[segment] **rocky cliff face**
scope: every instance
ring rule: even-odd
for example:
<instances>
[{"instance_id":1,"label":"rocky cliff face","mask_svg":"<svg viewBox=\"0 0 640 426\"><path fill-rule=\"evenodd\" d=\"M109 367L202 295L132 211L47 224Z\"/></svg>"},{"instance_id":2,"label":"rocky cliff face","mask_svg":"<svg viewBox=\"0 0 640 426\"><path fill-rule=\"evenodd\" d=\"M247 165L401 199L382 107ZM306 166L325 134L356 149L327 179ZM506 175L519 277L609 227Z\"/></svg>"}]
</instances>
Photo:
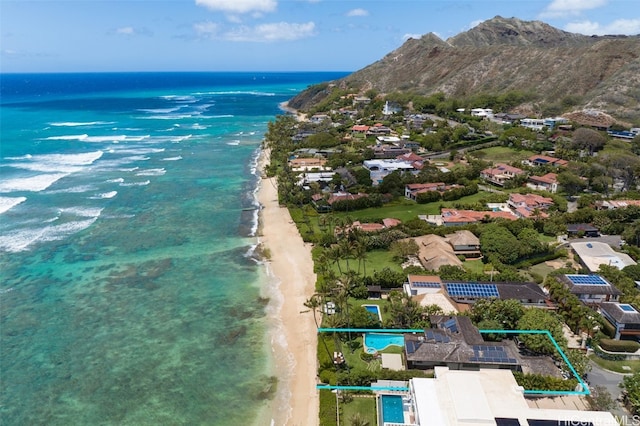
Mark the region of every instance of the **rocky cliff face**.
<instances>
[{"instance_id":1,"label":"rocky cliff face","mask_svg":"<svg viewBox=\"0 0 640 426\"><path fill-rule=\"evenodd\" d=\"M589 108L600 109L623 120L632 121L640 120L640 36L587 36L566 32L539 21L524 21L514 18L503 18L498 16L445 41L430 32L419 39L410 39L397 49L378 61L336 82L340 85L363 91L371 88L383 93L408 91L426 95L439 92L462 98L482 93L501 94L510 91L535 93L537 103L558 103L570 96L573 100L572 108ZM321 99L322 92L310 96L307 92L291 101L292 106L303 109Z\"/></svg>"}]
</instances>

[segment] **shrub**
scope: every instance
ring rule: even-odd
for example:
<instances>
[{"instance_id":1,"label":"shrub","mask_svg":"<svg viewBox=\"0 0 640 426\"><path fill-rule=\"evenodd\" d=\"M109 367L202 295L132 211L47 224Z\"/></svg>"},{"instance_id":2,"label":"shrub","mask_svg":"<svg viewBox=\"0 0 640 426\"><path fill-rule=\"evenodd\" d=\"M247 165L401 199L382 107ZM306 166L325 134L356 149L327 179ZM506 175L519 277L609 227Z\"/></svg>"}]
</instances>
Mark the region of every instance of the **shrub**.
<instances>
[{"instance_id":1,"label":"shrub","mask_svg":"<svg viewBox=\"0 0 640 426\"><path fill-rule=\"evenodd\" d=\"M626 352L631 353L636 352L640 347L640 343L633 341L623 340L601 339L599 343L601 348L606 351L613 352Z\"/></svg>"}]
</instances>

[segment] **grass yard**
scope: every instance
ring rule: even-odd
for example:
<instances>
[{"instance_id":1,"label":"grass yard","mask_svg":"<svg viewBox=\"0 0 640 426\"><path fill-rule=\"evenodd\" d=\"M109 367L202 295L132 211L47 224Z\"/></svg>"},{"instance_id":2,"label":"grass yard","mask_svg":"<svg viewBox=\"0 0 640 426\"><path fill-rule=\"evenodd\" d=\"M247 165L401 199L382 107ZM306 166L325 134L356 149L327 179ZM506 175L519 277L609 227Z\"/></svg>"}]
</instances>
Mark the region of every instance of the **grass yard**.
<instances>
[{"instance_id":1,"label":"grass yard","mask_svg":"<svg viewBox=\"0 0 640 426\"><path fill-rule=\"evenodd\" d=\"M348 216L352 219L364 222L378 221L387 218L395 218L405 222L409 220L415 219L420 215L435 215L440 213L441 206L450 207L460 204L474 204L480 202L480 200L490 195L488 192L480 191L478 193L467 196L454 201L440 201L424 204L420 204L404 199L390 203L384 206L348 212L337 212L332 214L338 217L343 217Z\"/></svg>"},{"instance_id":2,"label":"grass yard","mask_svg":"<svg viewBox=\"0 0 640 426\"><path fill-rule=\"evenodd\" d=\"M500 162L507 163L514 161L521 161L537 153L532 151L524 150L518 150L513 148L501 146L496 146L470 152L471 156L496 163Z\"/></svg>"},{"instance_id":3,"label":"grass yard","mask_svg":"<svg viewBox=\"0 0 640 426\"><path fill-rule=\"evenodd\" d=\"M376 403L375 397L368 395L355 395L350 402L339 404L341 413L340 425L347 425L354 424L353 420L357 413L359 416L364 422L358 424L368 424L373 426L377 424Z\"/></svg>"},{"instance_id":4,"label":"grass yard","mask_svg":"<svg viewBox=\"0 0 640 426\"><path fill-rule=\"evenodd\" d=\"M591 355L590 358L593 361L598 365L604 369L620 373L635 373L640 371L640 360L626 361L614 361L606 360L601 358L596 355ZM623 369L624 365L630 368L630 370Z\"/></svg>"},{"instance_id":5,"label":"grass yard","mask_svg":"<svg viewBox=\"0 0 640 426\"><path fill-rule=\"evenodd\" d=\"M485 268L489 267L489 272L491 269L490 265L483 263L482 259L474 259L472 260L466 260L462 263L462 267L467 271L472 273L481 274L486 273ZM487 278L488 280L490 276L488 273Z\"/></svg>"},{"instance_id":6,"label":"grass yard","mask_svg":"<svg viewBox=\"0 0 640 426\"><path fill-rule=\"evenodd\" d=\"M340 270L344 272L348 270L352 270L359 271L363 276L365 271L367 276L371 276L376 272L383 270L384 268L388 268L393 271L402 272L402 268L400 264L394 260L391 252L384 250L367 251L366 259L364 265L360 262L360 267L358 267L359 263L357 259L348 259L348 269L347 266L347 260L339 260L340 268L337 263L331 265L332 270L337 274L340 275Z\"/></svg>"}]
</instances>

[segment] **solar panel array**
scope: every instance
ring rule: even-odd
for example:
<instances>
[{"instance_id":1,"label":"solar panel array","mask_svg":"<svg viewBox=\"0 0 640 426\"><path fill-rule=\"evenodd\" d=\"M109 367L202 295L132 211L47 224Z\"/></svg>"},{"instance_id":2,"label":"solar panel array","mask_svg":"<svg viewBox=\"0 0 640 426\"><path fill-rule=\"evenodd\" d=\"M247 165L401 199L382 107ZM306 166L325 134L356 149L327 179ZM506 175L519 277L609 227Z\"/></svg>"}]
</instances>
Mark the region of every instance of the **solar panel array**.
<instances>
[{"instance_id":1,"label":"solar panel array","mask_svg":"<svg viewBox=\"0 0 640 426\"><path fill-rule=\"evenodd\" d=\"M453 319L448 320L444 323L444 327L450 331L454 333L458 333L457 322L455 318L451 318Z\"/></svg>"},{"instance_id":2,"label":"solar panel array","mask_svg":"<svg viewBox=\"0 0 640 426\"><path fill-rule=\"evenodd\" d=\"M421 343L417 341L408 340L405 344L405 347L408 354L412 354L416 352L416 351L419 347Z\"/></svg>"},{"instance_id":3,"label":"solar panel array","mask_svg":"<svg viewBox=\"0 0 640 426\"><path fill-rule=\"evenodd\" d=\"M626 312L636 312L636 310L631 305L627 304L621 304L617 306L621 307L619 308Z\"/></svg>"},{"instance_id":4,"label":"solar panel array","mask_svg":"<svg viewBox=\"0 0 640 426\"><path fill-rule=\"evenodd\" d=\"M499 293L495 284L462 283L447 283L446 286L447 291L450 296L459 297L482 297L486 298L495 297L499 297Z\"/></svg>"},{"instance_id":5,"label":"solar panel array","mask_svg":"<svg viewBox=\"0 0 640 426\"><path fill-rule=\"evenodd\" d=\"M415 281L413 283L412 281L412 286L416 288L441 288L441 283L437 282Z\"/></svg>"},{"instance_id":6,"label":"solar panel array","mask_svg":"<svg viewBox=\"0 0 640 426\"><path fill-rule=\"evenodd\" d=\"M506 364L518 364L517 360L514 358L510 358L504 347L500 346L474 345L473 348L474 352L474 356L469 359L470 361L479 362L499 363Z\"/></svg>"},{"instance_id":7,"label":"solar panel array","mask_svg":"<svg viewBox=\"0 0 640 426\"><path fill-rule=\"evenodd\" d=\"M601 276L597 275L587 275L569 274L565 276L575 285L594 285L605 286L609 285L607 281L604 280Z\"/></svg>"},{"instance_id":8,"label":"solar panel array","mask_svg":"<svg viewBox=\"0 0 640 426\"><path fill-rule=\"evenodd\" d=\"M428 330L424 333L427 339L435 341L437 343L448 343L450 342L450 338L448 336L441 333L432 331L433 330Z\"/></svg>"}]
</instances>

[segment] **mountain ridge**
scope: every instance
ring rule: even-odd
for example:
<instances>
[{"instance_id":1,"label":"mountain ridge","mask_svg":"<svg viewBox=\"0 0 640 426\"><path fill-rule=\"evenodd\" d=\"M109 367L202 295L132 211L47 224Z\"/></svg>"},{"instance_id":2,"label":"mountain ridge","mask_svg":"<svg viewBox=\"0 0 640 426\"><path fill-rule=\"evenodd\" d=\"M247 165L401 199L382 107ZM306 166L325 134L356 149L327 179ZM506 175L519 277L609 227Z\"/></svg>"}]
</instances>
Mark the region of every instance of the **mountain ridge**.
<instances>
[{"instance_id":1,"label":"mountain ridge","mask_svg":"<svg viewBox=\"0 0 640 426\"><path fill-rule=\"evenodd\" d=\"M598 109L622 120L640 121L640 36L589 36L567 32L540 21L524 21L519 19L496 16L467 31L444 40L430 32L419 38L411 38L379 60L335 82L340 87L362 92L372 89L380 93L409 92L425 95L441 92L448 96L464 99L479 94L488 93L497 95L512 91L525 92L535 94L537 104L559 105L563 100L571 98L570 106L575 109ZM305 91L290 101L291 107L299 109L308 108L321 100L321 94ZM520 107L535 110L536 106L531 103Z\"/></svg>"}]
</instances>

